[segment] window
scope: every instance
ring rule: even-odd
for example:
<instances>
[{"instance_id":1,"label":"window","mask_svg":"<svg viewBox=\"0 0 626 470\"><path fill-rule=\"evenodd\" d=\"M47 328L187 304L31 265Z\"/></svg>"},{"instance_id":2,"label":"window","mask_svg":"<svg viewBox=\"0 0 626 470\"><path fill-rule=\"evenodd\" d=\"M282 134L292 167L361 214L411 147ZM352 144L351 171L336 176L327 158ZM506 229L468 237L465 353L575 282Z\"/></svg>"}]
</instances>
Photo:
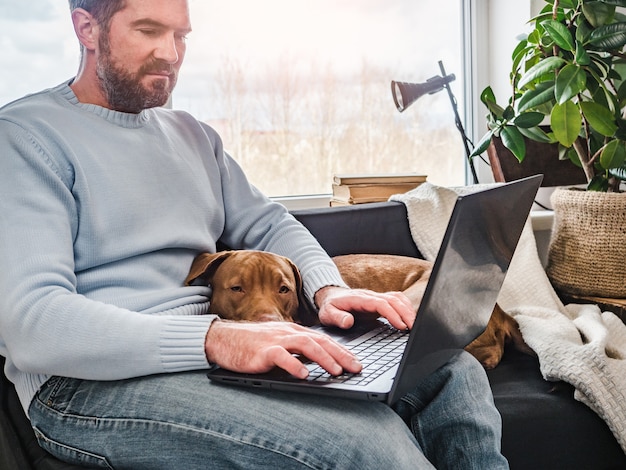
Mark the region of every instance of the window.
<instances>
[{"instance_id":1,"label":"window","mask_svg":"<svg viewBox=\"0 0 626 470\"><path fill-rule=\"evenodd\" d=\"M394 108L390 86L391 80L421 82L440 73L438 60L457 78L450 86L462 107L461 1L422 2L405 0L189 0L194 31L189 35L187 56L173 98L173 107L186 110L216 128L223 138L226 150L243 166L251 181L269 196L329 193L333 173L385 173L411 171L426 174L432 183L456 186L465 182L464 152L446 92L424 96L402 114ZM0 75L0 104L60 82L75 74L79 53L69 18L67 3L51 0L34 0L30 2L3 2L0 6L0 39L9 73Z\"/></svg>"},{"instance_id":2,"label":"window","mask_svg":"<svg viewBox=\"0 0 626 470\"><path fill-rule=\"evenodd\" d=\"M3 52L3 63L0 78L0 106L24 95L54 86L71 77L76 73L79 57L78 43L74 35L67 2L54 0L33 0L28 2L12 1L0 1L0 47Z\"/></svg>"}]
</instances>

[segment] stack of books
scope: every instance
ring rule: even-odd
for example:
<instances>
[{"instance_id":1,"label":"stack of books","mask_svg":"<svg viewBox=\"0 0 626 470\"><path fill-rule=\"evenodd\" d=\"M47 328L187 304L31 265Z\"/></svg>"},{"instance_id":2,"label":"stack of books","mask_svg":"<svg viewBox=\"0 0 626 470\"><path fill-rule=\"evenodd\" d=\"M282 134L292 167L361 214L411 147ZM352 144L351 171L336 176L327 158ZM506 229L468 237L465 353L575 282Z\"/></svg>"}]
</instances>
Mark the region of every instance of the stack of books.
<instances>
[{"instance_id":1,"label":"stack of books","mask_svg":"<svg viewBox=\"0 0 626 470\"><path fill-rule=\"evenodd\" d=\"M330 203L331 206L338 206L387 201L391 195L405 193L415 188L425 181L427 176L415 173L403 173L401 174L338 174L334 176L332 187L332 197Z\"/></svg>"}]
</instances>

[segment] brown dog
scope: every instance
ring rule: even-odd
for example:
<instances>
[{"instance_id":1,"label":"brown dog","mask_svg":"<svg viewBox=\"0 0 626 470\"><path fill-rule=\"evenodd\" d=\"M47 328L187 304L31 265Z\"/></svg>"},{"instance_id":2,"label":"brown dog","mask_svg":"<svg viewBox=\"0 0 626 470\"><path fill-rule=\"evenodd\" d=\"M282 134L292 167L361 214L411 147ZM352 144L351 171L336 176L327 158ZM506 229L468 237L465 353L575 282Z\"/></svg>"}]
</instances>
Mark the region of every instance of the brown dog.
<instances>
[{"instance_id":1,"label":"brown dog","mask_svg":"<svg viewBox=\"0 0 626 470\"><path fill-rule=\"evenodd\" d=\"M187 285L197 280L212 287L212 296L208 312L218 314L223 318L238 321L292 321L296 320L299 304L299 296L302 290L302 280L298 269L292 261L287 258L267 252L248 250L222 251L214 254L208 253L201 254L194 260L189 275L185 281Z\"/></svg>"},{"instance_id":2,"label":"brown dog","mask_svg":"<svg viewBox=\"0 0 626 470\"><path fill-rule=\"evenodd\" d=\"M298 305L302 315L306 302L299 300L302 283L298 269L289 259L266 252L242 250L199 255L194 261L190 273L185 282L189 284L197 280L213 287L210 312L232 320L264 321L271 320L294 321L298 316ZM432 269L432 263L418 258L390 255L355 254L338 256L332 258L349 287L368 289L378 292L403 291L417 311ZM496 305L485 332L465 348L489 370L498 365L504 352L505 344L512 344L518 349L527 353L534 354L523 340L516 321Z\"/></svg>"}]
</instances>

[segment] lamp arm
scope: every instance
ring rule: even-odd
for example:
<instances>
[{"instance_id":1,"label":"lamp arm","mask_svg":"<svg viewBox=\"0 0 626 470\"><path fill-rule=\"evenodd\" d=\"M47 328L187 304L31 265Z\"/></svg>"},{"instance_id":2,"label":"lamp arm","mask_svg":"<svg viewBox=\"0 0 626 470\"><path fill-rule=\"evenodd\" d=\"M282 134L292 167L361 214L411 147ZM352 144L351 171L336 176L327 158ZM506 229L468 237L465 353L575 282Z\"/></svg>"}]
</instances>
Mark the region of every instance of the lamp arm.
<instances>
[{"instance_id":1,"label":"lamp arm","mask_svg":"<svg viewBox=\"0 0 626 470\"><path fill-rule=\"evenodd\" d=\"M461 135L463 142L466 155L474 183L477 184L479 183L476 171L474 166L470 148L468 142L471 142L465 132L458 112L458 108L456 99L454 96L448 83L443 85L447 91L455 117L455 123L457 128ZM442 61L439 61L439 66L442 74L445 78L446 74Z\"/></svg>"}]
</instances>

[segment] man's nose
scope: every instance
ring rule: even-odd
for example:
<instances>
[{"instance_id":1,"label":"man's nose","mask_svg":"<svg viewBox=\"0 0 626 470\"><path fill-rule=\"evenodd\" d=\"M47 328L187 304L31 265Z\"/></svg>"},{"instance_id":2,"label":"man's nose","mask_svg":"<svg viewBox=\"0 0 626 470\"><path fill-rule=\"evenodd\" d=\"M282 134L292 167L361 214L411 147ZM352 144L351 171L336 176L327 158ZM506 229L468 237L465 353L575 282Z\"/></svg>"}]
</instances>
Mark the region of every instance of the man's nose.
<instances>
[{"instance_id":1,"label":"man's nose","mask_svg":"<svg viewBox=\"0 0 626 470\"><path fill-rule=\"evenodd\" d=\"M174 36L166 35L161 39L159 44L154 53L155 58L161 60L170 64L175 64L178 62L181 55L180 51L178 49L178 45L176 40Z\"/></svg>"}]
</instances>

